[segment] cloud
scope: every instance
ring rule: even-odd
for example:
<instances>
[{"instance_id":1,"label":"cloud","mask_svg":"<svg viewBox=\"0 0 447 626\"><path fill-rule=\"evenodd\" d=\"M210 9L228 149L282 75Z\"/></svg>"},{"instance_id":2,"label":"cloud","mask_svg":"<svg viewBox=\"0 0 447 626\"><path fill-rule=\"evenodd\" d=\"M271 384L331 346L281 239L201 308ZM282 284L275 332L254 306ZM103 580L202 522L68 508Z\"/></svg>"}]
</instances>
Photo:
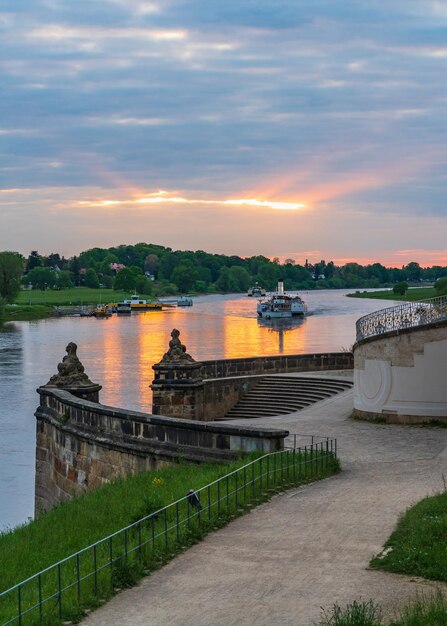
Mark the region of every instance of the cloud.
<instances>
[{"instance_id":1,"label":"cloud","mask_svg":"<svg viewBox=\"0 0 447 626\"><path fill-rule=\"evenodd\" d=\"M442 79L446 60L447 13L443 3L418 0L391 0L387 4L321 0L229 2L186 0L98 0L94 3L45 0L23 0L19 9L12 5L0 13L2 101L0 105L0 188L28 188L16 203L0 206L1 224L17 237L17 246L24 228L36 228L43 241L69 223L71 236L70 248L82 249L87 238L131 237L141 228L166 243L184 240L184 247L215 245L221 249L242 250L252 229L248 216L261 215L252 249L278 256L285 250L297 250L292 238L299 239L300 249L322 250L346 258L370 250L443 249L429 240L439 236L424 225L446 215L445 124L447 97ZM127 201L150 189L177 190L186 203L163 202L163 215L170 227L152 227L136 205L123 204L138 223L138 229L115 210L106 233L98 234L95 217L83 213L82 224L71 215L78 203L93 198ZM232 199L308 205L306 211L273 211L267 207L202 203L214 199L224 202ZM39 230L53 210L59 217L51 228ZM421 241L417 243L407 227L397 226L397 222L412 223ZM381 226L389 218L397 221L390 235ZM14 194L0 194L0 199L15 203ZM193 220L194 229L184 228L183 220ZM13 205L18 217L10 218Z\"/></svg>"}]
</instances>

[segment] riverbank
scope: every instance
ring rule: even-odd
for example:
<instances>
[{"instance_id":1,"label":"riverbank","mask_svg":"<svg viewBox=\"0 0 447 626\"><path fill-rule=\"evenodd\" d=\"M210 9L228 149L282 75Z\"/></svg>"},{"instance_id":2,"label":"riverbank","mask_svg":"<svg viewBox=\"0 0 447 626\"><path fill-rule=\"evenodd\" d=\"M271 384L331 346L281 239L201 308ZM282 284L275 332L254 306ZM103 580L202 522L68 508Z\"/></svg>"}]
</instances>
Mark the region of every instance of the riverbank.
<instances>
[{"instance_id":1,"label":"riverbank","mask_svg":"<svg viewBox=\"0 0 447 626\"><path fill-rule=\"evenodd\" d=\"M380 291L357 291L354 293L347 294L348 297L353 298L376 299L381 300L404 301L416 301L423 300L435 297L440 294L432 287L410 287L405 295L398 295L391 289Z\"/></svg>"}]
</instances>

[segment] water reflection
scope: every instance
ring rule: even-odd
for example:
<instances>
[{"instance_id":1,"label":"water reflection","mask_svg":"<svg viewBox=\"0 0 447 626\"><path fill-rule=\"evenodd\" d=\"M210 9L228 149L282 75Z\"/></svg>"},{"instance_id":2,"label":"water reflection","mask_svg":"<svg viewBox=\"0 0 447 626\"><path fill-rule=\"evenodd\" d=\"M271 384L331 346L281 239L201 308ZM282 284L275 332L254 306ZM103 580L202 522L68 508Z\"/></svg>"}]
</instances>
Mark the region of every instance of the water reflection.
<instances>
[{"instance_id":1,"label":"water reflection","mask_svg":"<svg viewBox=\"0 0 447 626\"><path fill-rule=\"evenodd\" d=\"M267 332L276 334L278 341L277 348L279 355L289 351L285 347L285 335L302 327L306 321L306 318L300 317L296 317L288 319L269 319L258 318L258 325L267 329ZM293 337L294 346L296 347L299 341L299 337ZM300 350L296 351L300 353Z\"/></svg>"},{"instance_id":2,"label":"water reflection","mask_svg":"<svg viewBox=\"0 0 447 626\"><path fill-rule=\"evenodd\" d=\"M0 328L0 529L20 523L33 514L35 434L34 412L38 403L36 388L47 381L56 371L68 342L73 341L78 344L78 354L90 379L103 385L101 401L106 404L146 411L151 411L151 394L149 386L153 378L152 365L160 360L167 348L172 328L178 328L189 352L196 360L331 351L339 351L352 345L355 338L355 322L357 318L381 307L377 301L344 298L344 292L318 291L301 294L312 314L304 319L266 321L258 320L255 299L240 295L214 295L194 298L194 307L156 312L143 312L126 317L113 317L105 319L67 317L36 322L10 323Z\"/></svg>"}]
</instances>

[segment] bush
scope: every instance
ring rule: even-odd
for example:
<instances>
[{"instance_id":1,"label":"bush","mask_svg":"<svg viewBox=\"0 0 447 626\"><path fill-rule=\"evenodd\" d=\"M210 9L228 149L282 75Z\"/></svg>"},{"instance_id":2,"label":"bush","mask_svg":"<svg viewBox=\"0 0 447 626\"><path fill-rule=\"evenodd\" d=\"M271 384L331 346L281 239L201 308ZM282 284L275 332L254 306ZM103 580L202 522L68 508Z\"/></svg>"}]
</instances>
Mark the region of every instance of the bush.
<instances>
[{"instance_id":1,"label":"bush","mask_svg":"<svg viewBox=\"0 0 447 626\"><path fill-rule=\"evenodd\" d=\"M398 283L393 286L393 292L394 294L404 296L408 289L408 284L403 281Z\"/></svg>"},{"instance_id":2,"label":"bush","mask_svg":"<svg viewBox=\"0 0 447 626\"><path fill-rule=\"evenodd\" d=\"M442 277L437 280L436 281L434 285L435 290L437 293L437 295L442 295L447 293L447 276L443 276L445 277Z\"/></svg>"}]
</instances>

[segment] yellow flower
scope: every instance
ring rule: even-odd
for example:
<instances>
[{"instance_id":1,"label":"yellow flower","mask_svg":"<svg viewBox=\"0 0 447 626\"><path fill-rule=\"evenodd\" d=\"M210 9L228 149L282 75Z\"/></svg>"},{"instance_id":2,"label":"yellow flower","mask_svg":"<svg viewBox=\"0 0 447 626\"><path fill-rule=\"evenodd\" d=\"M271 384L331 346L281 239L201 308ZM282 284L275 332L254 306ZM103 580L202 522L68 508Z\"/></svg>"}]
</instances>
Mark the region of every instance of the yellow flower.
<instances>
[{"instance_id":1,"label":"yellow flower","mask_svg":"<svg viewBox=\"0 0 447 626\"><path fill-rule=\"evenodd\" d=\"M154 477L152 481L152 484L156 486L162 486L164 483L165 482L163 478L159 477Z\"/></svg>"}]
</instances>

